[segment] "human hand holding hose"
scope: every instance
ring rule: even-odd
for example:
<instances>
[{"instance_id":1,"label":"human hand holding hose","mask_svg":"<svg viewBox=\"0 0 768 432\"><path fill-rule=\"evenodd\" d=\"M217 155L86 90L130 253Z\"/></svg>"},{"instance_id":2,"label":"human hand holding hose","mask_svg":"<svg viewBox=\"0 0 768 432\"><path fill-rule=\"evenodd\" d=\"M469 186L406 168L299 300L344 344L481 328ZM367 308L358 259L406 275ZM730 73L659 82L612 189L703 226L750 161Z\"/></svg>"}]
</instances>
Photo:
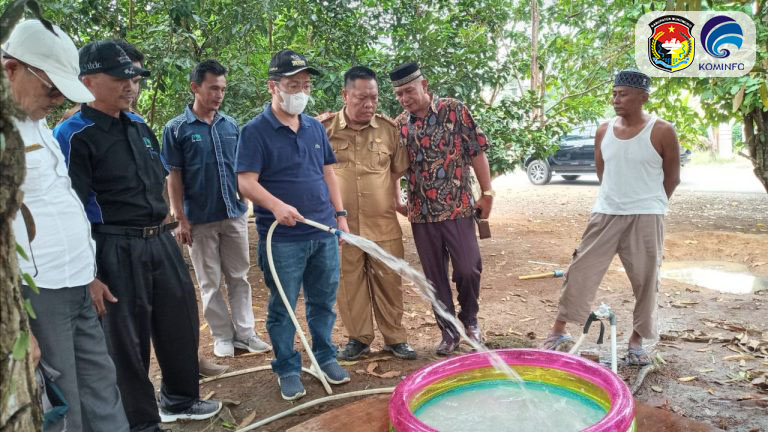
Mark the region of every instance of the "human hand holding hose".
<instances>
[{"instance_id":1,"label":"human hand holding hose","mask_svg":"<svg viewBox=\"0 0 768 432\"><path fill-rule=\"evenodd\" d=\"M279 224L290 226L295 226L297 221L301 222L305 219L298 211L297 209L292 206L288 205L283 202L277 202L272 209L272 213Z\"/></svg>"}]
</instances>

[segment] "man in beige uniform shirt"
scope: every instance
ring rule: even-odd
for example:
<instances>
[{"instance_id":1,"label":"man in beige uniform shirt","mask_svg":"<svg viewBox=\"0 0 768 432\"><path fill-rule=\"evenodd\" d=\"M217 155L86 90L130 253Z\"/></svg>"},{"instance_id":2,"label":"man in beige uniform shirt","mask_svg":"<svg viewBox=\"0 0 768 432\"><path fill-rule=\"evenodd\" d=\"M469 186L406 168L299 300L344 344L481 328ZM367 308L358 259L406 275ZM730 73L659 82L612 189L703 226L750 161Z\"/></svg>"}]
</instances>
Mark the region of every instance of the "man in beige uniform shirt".
<instances>
[{"instance_id":1,"label":"man in beige uniform shirt","mask_svg":"<svg viewBox=\"0 0 768 432\"><path fill-rule=\"evenodd\" d=\"M337 159L334 167L342 192L342 200L346 208L350 232L373 241L394 256L402 258L404 254L401 229L396 216L396 209L399 204L399 180L408 165L407 154L399 143L398 131L392 120L375 113L378 101L378 88L375 73L367 67L355 66L345 73L342 94L345 106L337 113L323 115L319 120L323 123ZM385 348L399 358L416 359L416 354L406 342L406 333L402 324L403 304L401 279L399 275L357 247L347 246L342 248L342 274L337 298L338 309L349 338L348 345L337 355L340 359L353 360L370 351L370 345L374 338L373 315L384 338Z\"/></svg>"}]
</instances>

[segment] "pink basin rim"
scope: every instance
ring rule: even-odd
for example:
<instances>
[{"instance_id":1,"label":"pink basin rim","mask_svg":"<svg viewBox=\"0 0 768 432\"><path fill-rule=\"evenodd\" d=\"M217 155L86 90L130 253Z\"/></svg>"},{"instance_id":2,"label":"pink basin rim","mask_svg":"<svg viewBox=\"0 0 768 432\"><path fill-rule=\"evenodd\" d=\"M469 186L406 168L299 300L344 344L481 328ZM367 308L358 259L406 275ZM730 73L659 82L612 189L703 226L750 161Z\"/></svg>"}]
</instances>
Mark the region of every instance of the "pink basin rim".
<instances>
[{"instance_id":1,"label":"pink basin rim","mask_svg":"<svg viewBox=\"0 0 768 432\"><path fill-rule=\"evenodd\" d=\"M572 355L558 352L532 349L505 349L496 351L509 365L518 365L557 369L589 381L603 389L610 395L611 405L609 412L597 423L584 430L584 432L605 432L626 431L630 429L634 416L634 403L629 389L620 377L594 362ZM396 432L437 432L416 418L410 410L409 405L410 401L417 392L440 380L457 374L475 369L491 366L487 355L481 353L470 353L428 365L407 376L395 389L389 404L389 419Z\"/></svg>"}]
</instances>

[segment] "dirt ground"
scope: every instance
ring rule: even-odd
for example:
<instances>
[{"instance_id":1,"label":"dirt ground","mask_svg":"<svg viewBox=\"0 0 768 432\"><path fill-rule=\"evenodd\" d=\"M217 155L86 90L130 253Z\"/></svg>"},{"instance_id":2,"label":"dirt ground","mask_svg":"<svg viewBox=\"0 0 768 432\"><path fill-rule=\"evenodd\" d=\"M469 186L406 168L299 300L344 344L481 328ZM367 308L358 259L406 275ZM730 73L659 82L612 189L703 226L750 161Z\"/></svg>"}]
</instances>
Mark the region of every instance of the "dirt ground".
<instances>
[{"instance_id":1,"label":"dirt ground","mask_svg":"<svg viewBox=\"0 0 768 432\"><path fill-rule=\"evenodd\" d=\"M661 339L652 347L659 369L648 375L635 398L727 431L768 431L768 386L758 380L768 372L768 357L748 354L737 345L768 347L768 284L747 295L728 294L662 278L659 301ZM570 183L555 179L550 185L536 187L522 181L494 182L497 193L491 223L493 238L480 242L483 264L480 321L489 345L500 346L535 346L545 338L554 317L562 279L518 280L516 276L566 268L572 253L579 240L598 190L596 181L590 179ZM758 276L768 277L768 193L721 192L683 188L672 199L666 227L665 262L696 262L723 261L741 264ZM166 425L174 431L216 431L243 426L325 395L319 382L306 374L302 377L308 394L297 403L282 401L274 374L263 371L202 384L200 394L230 401L227 406L231 418ZM419 354L419 360L403 361L380 352L383 343L379 335L372 345L372 353L364 359L347 366L353 381L333 390L337 393L363 389L394 386L408 373L437 359L433 350L440 339L431 310L406 283L404 321L409 333L409 342ZM621 357L631 328L632 290L617 258L602 282L596 303L605 302L618 314L619 353ZM267 340L265 326L267 293L260 270L254 265L250 274L258 333ZM266 431L281 431L353 399L316 406L259 429ZM215 360L237 370L270 364L271 353L256 355L239 353L234 359ZM408 223L402 219L407 261L420 269ZM598 350L605 360L608 356L608 347L595 345L598 326L594 327L584 348ZM204 327L200 333L203 353L213 360L211 335ZM344 345L343 328L339 318L333 335L335 343ZM381 379L366 371L380 373L399 371L395 378ZM636 371L621 367L620 372L630 383ZM255 234L251 223L252 262L256 263ZM150 374L157 380L160 373L155 364ZM300 322L304 323L303 307L299 307ZM303 352L297 337L297 349Z\"/></svg>"}]
</instances>

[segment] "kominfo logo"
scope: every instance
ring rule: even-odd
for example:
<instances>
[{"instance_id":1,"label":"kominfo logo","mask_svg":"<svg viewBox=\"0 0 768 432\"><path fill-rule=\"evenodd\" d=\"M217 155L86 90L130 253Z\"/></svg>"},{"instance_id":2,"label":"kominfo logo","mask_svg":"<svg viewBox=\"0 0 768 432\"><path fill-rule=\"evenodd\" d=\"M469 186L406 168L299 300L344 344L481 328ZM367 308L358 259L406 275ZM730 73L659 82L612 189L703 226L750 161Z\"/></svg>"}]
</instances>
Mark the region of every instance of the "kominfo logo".
<instances>
[{"instance_id":1,"label":"kominfo logo","mask_svg":"<svg viewBox=\"0 0 768 432\"><path fill-rule=\"evenodd\" d=\"M754 20L748 15L739 11L655 11L644 14L635 24L635 62L640 71L652 77L735 77L747 75L756 63L756 30Z\"/></svg>"},{"instance_id":2,"label":"kominfo logo","mask_svg":"<svg viewBox=\"0 0 768 432\"><path fill-rule=\"evenodd\" d=\"M701 29L701 41L706 53L715 58L726 58L731 54L730 50L722 46L729 44L735 46L737 50L741 48L743 40L743 32L741 27L733 18L723 15L719 15L708 20Z\"/></svg>"}]
</instances>

